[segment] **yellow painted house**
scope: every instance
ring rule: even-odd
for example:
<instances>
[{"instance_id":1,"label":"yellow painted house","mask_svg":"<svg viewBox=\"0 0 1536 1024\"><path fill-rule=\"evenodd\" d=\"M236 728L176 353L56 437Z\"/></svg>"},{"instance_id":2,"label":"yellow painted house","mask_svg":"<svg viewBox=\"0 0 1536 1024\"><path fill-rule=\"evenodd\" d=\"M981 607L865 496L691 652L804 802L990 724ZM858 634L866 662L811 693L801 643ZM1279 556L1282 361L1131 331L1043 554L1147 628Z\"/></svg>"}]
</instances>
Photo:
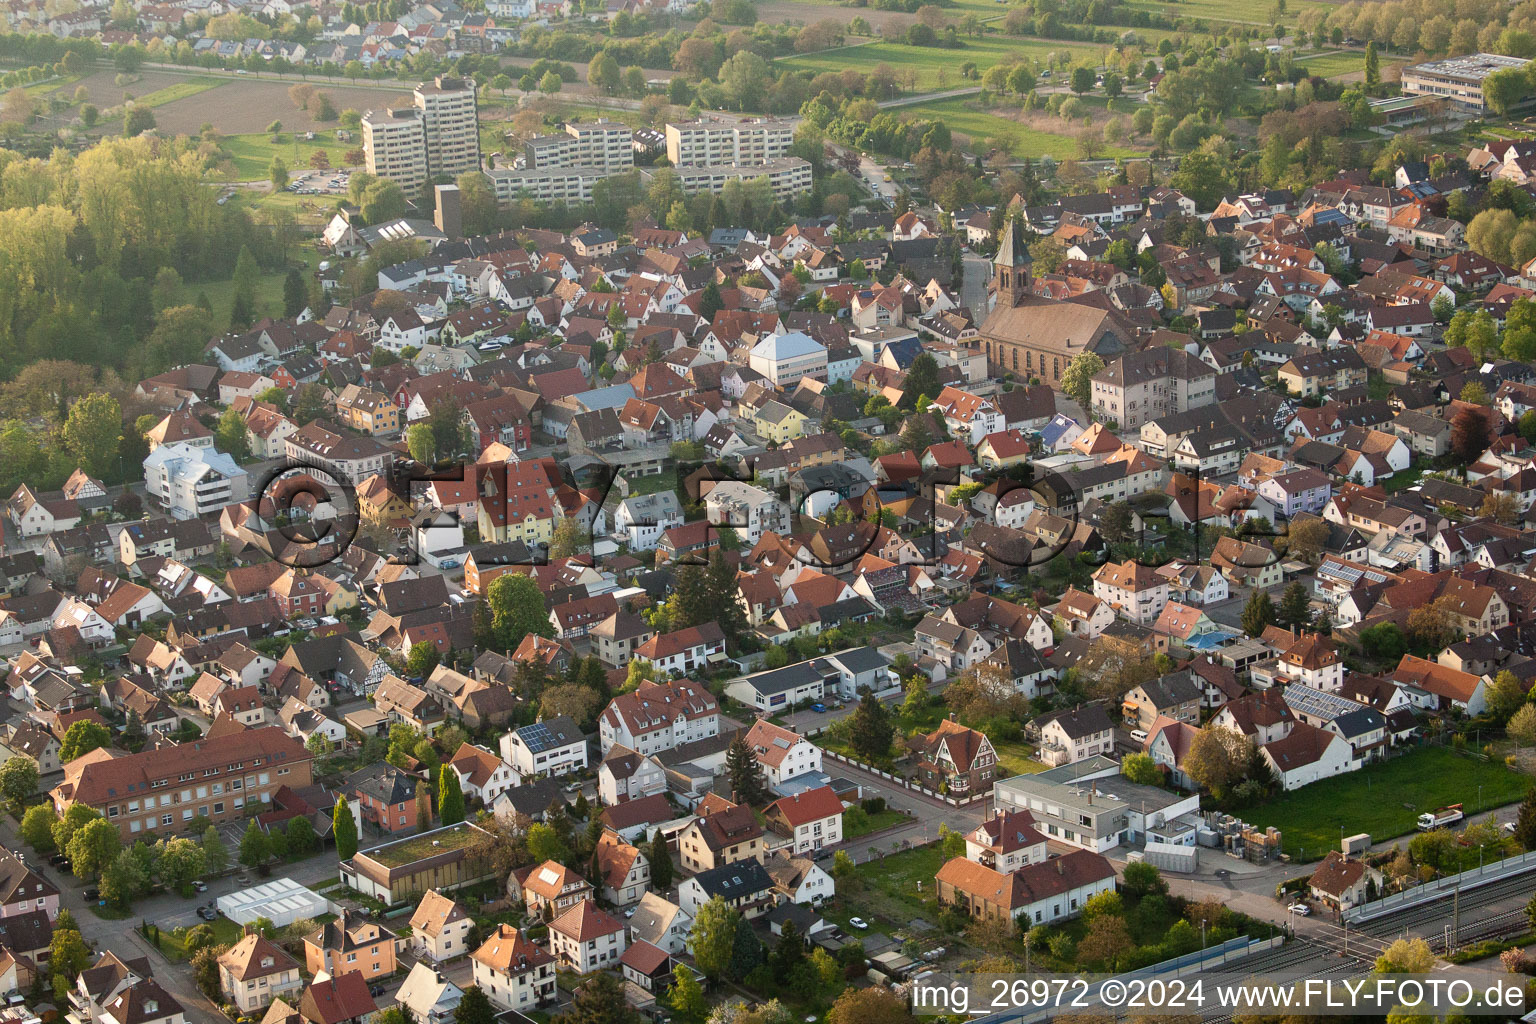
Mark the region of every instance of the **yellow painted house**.
<instances>
[{"instance_id":1,"label":"yellow painted house","mask_svg":"<svg viewBox=\"0 0 1536 1024\"><path fill-rule=\"evenodd\" d=\"M977 444L976 455L977 463L984 468L996 470L1006 468L1026 462L1031 452L1030 441L1022 431L1013 429L988 434Z\"/></svg>"},{"instance_id":2,"label":"yellow painted house","mask_svg":"<svg viewBox=\"0 0 1536 1024\"><path fill-rule=\"evenodd\" d=\"M557 517L563 514L543 465L536 462L522 463L518 462L488 467L481 485L477 522L482 543L518 541L531 545L551 542Z\"/></svg>"},{"instance_id":3,"label":"yellow painted house","mask_svg":"<svg viewBox=\"0 0 1536 1024\"><path fill-rule=\"evenodd\" d=\"M778 444L785 443L805 435L807 417L791 407L771 399L758 409L753 419L755 431L767 441Z\"/></svg>"}]
</instances>

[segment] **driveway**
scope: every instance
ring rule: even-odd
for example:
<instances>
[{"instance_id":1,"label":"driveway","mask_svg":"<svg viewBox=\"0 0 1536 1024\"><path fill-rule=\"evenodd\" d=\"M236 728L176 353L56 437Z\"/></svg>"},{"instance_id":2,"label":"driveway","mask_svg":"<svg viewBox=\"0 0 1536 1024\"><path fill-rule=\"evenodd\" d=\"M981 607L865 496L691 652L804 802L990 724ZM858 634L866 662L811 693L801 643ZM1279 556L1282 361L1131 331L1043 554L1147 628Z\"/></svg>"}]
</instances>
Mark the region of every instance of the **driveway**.
<instances>
[{"instance_id":1,"label":"driveway","mask_svg":"<svg viewBox=\"0 0 1536 1024\"><path fill-rule=\"evenodd\" d=\"M832 776L848 778L861 786L865 798L884 797L889 808L904 811L913 817L910 822L875 836L866 836L848 840L832 849L846 850L856 862L875 859L894 843L907 842L914 846L937 840L939 824L943 824L956 831L967 832L982 822L987 801L978 802L964 807L954 807L943 801L912 792L880 776L840 761L827 760L823 765L823 771Z\"/></svg>"}]
</instances>

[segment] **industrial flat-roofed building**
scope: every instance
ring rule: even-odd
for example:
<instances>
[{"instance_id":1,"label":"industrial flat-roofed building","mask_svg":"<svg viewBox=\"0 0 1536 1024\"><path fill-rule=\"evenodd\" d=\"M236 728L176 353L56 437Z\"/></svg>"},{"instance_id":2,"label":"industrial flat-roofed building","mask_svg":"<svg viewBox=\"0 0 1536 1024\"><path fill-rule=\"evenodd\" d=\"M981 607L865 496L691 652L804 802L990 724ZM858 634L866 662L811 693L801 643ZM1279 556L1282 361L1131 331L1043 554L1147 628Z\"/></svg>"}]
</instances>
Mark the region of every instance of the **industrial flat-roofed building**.
<instances>
[{"instance_id":1,"label":"industrial flat-roofed building","mask_svg":"<svg viewBox=\"0 0 1536 1024\"><path fill-rule=\"evenodd\" d=\"M1481 113L1488 107L1483 94L1483 81L1496 72L1510 68L1521 68L1530 62L1526 59L1487 53L1477 53L1403 67L1401 74L1401 90L1404 95L1426 95L1447 99L1468 111ZM1531 103L1529 96L1521 105Z\"/></svg>"},{"instance_id":2,"label":"industrial flat-roofed building","mask_svg":"<svg viewBox=\"0 0 1536 1024\"><path fill-rule=\"evenodd\" d=\"M1101 773L1097 759L1092 759L1042 773L999 780L994 786L994 800L998 810L1027 810L1034 818L1035 826L1046 838L1102 854L1124 843L1136 843L1149 839L1189 846L1195 842L1195 824L1179 820L1198 813L1198 795L1182 797L1157 787L1134 784L1120 774L1111 761Z\"/></svg>"}]
</instances>

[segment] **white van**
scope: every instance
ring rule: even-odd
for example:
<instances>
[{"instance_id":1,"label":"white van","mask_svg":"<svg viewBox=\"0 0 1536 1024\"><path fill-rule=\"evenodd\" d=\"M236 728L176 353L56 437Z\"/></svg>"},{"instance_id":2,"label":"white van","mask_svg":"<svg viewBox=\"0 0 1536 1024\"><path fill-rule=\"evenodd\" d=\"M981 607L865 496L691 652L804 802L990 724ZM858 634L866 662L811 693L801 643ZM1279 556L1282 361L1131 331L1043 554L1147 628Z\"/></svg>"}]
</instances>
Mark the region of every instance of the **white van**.
<instances>
[{"instance_id":1,"label":"white van","mask_svg":"<svg viewBox=\"0 0 1536 1024\"><path fill-rule=\"evenodd\" d=\"M1138 729L1131 731L1130 735L1132 740L1136 743L1140 744L1145 743L1148 734L1143 730Z\"/></svg>"}]
</instances>

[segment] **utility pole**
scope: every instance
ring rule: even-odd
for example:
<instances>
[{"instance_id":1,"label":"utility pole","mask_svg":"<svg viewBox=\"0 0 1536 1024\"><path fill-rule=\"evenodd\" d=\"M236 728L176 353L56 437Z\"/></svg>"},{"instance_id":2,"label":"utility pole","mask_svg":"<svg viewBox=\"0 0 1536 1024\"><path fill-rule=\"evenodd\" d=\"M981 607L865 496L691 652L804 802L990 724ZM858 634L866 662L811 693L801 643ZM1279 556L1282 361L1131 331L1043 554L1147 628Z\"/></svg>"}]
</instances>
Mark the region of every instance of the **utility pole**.
<instances>
[{"instance_id":1,"label":"utility pole","mask_svg":"<svg viewBox=\"0 0 1536 1024\"><path fill-rule=\"evenodd\" d=\"M1453 897L1453 919L1451 927L1450 940L1453 941L1459 937L1459 897L1460 881L1459 876ZM1449 953L1451 949L1449 941L1445 952Z\"/></svg>"}]
</instances>

